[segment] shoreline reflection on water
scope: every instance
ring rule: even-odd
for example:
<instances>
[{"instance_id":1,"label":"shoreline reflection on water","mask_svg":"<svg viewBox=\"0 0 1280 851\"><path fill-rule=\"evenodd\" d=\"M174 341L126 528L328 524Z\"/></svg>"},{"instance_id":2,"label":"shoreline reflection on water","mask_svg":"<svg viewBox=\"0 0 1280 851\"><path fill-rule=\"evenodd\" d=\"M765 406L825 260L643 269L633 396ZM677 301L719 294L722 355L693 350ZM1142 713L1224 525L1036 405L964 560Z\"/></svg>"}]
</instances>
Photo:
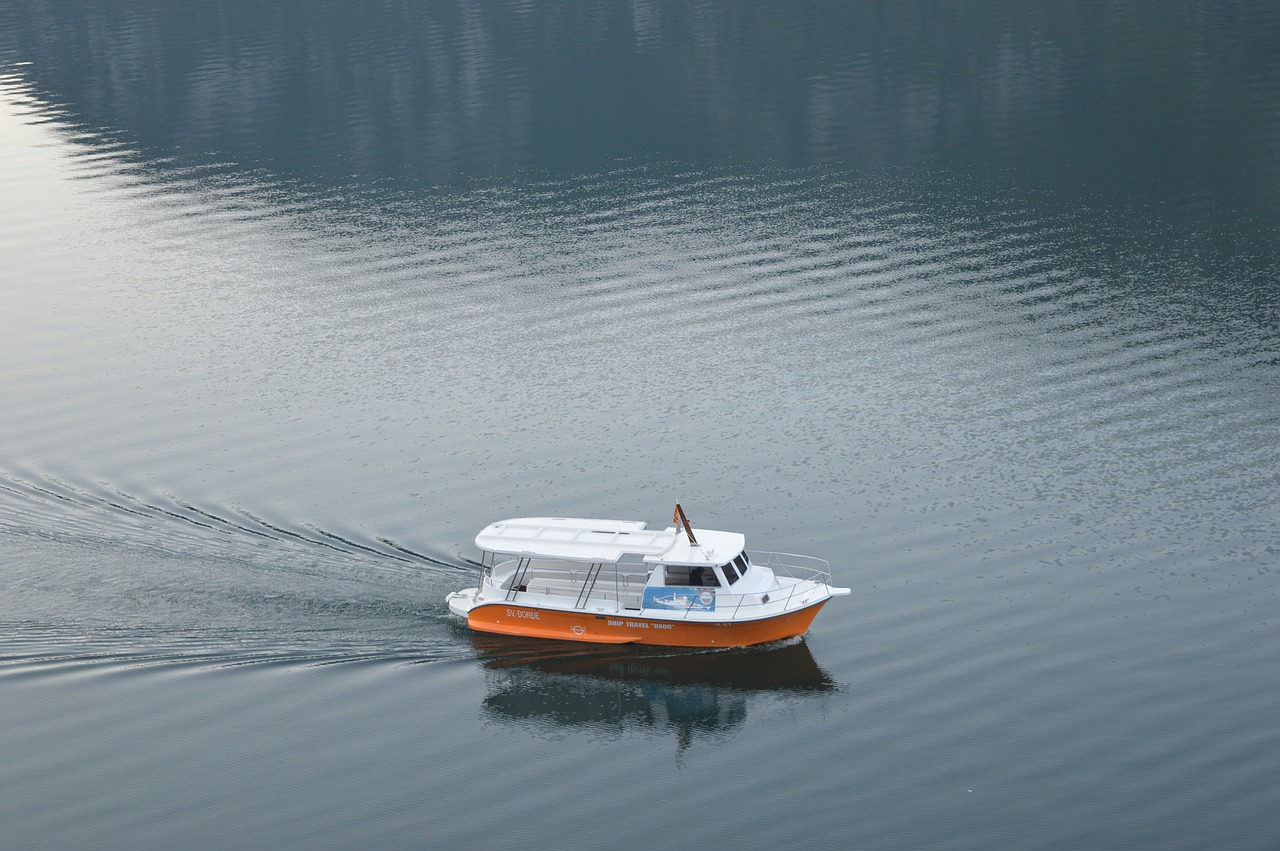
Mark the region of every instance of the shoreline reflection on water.
<instances>
[{"instance_id":1,"label":"shoreline reflection on water","mask_svg":"<svg viewBox=\"0 0 1280 851\"><path fill-rule=\"evenodd\" d=\"M675 733L679 753L689 748L696 738L717 738L737 730L744 724L752 697L760 695L814 696L838 690L836 682L817 664L803 639L749 648L692 652L670 648L596 646L517 639L476 633L471 639L484 667L487 693L482 705L482 718L498 722L518 724L548 735L561 735L566 730L627 732L639 728Z\"/></svg>"}]
</instances>

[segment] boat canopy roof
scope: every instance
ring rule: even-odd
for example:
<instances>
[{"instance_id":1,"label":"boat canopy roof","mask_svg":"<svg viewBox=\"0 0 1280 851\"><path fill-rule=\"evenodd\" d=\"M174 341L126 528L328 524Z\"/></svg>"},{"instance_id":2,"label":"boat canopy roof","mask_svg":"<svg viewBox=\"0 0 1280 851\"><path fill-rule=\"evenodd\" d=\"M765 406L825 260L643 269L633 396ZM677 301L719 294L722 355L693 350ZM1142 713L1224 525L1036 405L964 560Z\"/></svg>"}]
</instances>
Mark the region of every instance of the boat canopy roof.
<instances>
[{"instance_id":1,"label":"boat canopy roof","mask_svg":"<svg viewBox=\"0 0 1280 851\"><path fill-rule=\"evenodd\" d=\"M642 556L645 562L679 565L719 564L733 559L745 547L745 537L739 533L693 529L700 546L691 546L686 536L673 526L662 530L647 530L645 521L627 521L575 518L532 517L506 520L490 524L477 535L475 542L480 549L494 553L598 563L614 563L629 555Z\"/></svg>"}]
</instances>

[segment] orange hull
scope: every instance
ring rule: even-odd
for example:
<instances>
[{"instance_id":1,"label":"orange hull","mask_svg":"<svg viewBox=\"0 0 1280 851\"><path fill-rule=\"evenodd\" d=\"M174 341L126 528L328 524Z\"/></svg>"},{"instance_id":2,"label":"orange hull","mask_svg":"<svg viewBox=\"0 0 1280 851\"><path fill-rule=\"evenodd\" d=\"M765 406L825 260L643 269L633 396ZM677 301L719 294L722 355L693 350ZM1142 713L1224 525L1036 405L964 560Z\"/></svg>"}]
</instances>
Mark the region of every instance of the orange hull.
<instances>
[{"instance_id":1,"label":"orange hull","mask_svg":"<svg viewBox=\"0 0 1280 851\"><path fill-rule=\"evenodd\" d=\"M467 614L470 628L481 632L596 643L632 643L684 647L732 647L760 644L800 635L806 632L818 612L825 603L825 599L809 607L774 617L748 621L712 622L609 615L581 612L571 612L502 603L478 605Z\"/></svg>"}]
</instances>

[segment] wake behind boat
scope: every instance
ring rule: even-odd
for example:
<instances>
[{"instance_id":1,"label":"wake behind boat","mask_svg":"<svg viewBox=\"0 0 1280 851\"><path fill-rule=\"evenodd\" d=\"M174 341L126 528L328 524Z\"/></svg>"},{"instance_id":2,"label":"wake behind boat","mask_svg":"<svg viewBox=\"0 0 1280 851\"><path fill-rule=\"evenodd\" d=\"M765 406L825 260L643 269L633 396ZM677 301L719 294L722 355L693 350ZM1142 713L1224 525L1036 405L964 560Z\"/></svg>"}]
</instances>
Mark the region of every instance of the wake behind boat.
<instances>
[{"instance_id":1,"label":"wake behind boat","mask_svg":"<svg viewBox=\"0 0 1280 851\"><path fill-rule=\"evenodd\" d=\"M633 643L691 647L727 647L759 644L804 634L828 598L850 594L850 589L830 586L830 565L823 559L792 554L747 552L743 534L693 528L678 503L671 528L649 531L644 522L550 517L519 518L489 524L475 539L483 555L479 586L447 594L449 609L476 631L597 643Z\"/></svg>"}]
</instances>

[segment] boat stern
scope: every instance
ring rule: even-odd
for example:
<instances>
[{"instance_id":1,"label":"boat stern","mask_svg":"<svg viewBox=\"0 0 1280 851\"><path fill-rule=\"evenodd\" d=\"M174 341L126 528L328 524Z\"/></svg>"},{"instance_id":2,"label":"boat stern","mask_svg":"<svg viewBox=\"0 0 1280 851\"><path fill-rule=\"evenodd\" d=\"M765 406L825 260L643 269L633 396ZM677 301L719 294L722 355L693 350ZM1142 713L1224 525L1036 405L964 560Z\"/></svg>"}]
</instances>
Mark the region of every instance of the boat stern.
<instances>
[{"instance_id":1,"label":"boat stern","mask_svg":"<svg viewBox=\"0 0 1280 851\"><path fill-rule=\"evenodd\" d=\"M451 613L466 621L471 610L476 604L476 598L479 592L479 587L464 589L447 594L445 599Z\"/></svg>"}]
</instances>

